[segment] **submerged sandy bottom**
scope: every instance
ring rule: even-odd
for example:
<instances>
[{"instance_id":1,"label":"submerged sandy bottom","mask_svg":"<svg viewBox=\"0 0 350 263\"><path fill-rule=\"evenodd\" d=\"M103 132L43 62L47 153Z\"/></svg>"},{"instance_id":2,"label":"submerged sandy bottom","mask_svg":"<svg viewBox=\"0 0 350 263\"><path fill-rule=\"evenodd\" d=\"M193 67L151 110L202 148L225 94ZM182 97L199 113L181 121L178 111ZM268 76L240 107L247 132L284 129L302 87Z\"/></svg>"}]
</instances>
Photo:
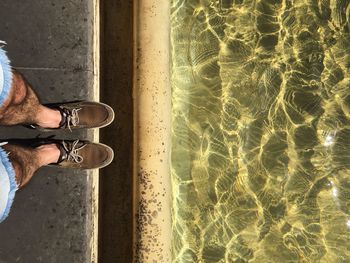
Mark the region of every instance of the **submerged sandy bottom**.
<instances>
[{"instance_id":1,"label":"submerged sandy bottom","mask_svg":"<svg viewBox=\"0 0 350 263\"><path fill-rule=\"evenodd\" d=\"M268 0L255 1L233 0L210 1L202 0L173 0L171 17L172 65L172 173L173 195L173 262L350 262L350 68L349 1L334 0L330 1L290 1Z\"/></svg>"}]
</instances>

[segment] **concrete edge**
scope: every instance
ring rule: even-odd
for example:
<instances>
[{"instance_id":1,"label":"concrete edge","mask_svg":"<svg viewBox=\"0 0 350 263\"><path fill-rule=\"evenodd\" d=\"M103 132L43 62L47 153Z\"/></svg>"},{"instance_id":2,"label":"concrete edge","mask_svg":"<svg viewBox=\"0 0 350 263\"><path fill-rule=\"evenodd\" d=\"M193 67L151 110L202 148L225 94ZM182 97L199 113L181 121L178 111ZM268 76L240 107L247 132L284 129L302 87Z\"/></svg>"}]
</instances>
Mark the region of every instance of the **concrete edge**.
<instances>
[{"instance_id":1,"label":"concrete edge","mask_svg":"<svg viewBox=\"0 0 350 263\"><path fill-rule=\"evenodd\" d=\"M91 209L88 213L91 217L88 221L87 230L90 231L89 236L89 255L87 255L87 259L90 259L91 263L98 263L98 237L99 215L99 170L94 170L89 172L88 181L91 186L91 200L89 196L89 200ZM93 34L92 41L93 63L93 87L91 95L91 99L94 101L100 101L100 0L93 0ZM95 142L99 142L99 129L94 129L91 135L91 139Z\"/></svg>"},{"instance_id":2,"label":"concrete edge","mask_svg":"<svg viewBox=\"0 0 350 263\"><path fill-rule=\"evenodd\" d=\"M171 190L170 167L171 131L171 100L170 67L170 0L139 0L134 7L134 86L133 90L134 110L134 169L133 173L134 183L134 202L133 206L134 218L134 262L171 262Z\"/></svg>"}]
</instances>

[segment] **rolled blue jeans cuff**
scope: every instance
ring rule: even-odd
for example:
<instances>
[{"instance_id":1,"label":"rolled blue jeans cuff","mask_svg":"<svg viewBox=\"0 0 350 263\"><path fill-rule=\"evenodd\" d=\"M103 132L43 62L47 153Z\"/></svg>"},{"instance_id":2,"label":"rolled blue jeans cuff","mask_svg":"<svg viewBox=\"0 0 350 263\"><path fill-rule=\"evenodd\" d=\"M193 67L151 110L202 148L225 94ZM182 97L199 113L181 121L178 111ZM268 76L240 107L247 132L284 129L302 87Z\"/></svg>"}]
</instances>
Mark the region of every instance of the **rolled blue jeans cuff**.
<instances>
[{"instance_id":1,"label":"rolled blue jeans cuff","mask_svg":"<svg viewBox=\"0 0 350 263\"><path fill-rule=\"evenodd\" d=\"M6 54L6 51L0 46L0 107L3 105L4 101L8 98L11 86L12 86L12 72L9 59L8 58ZM4 42L0 41L0 45Z\"/></svg>"},{"instance_id":2,"label":"rolled blue jeans cuff","mask_svg":"<svg viewBox=\"0 0 350 263\"><path fill-rule=\"evenodd\" d=\"M15 194L18 189L18 187L15 176L15 172L13 166L9 160L8 155L4 149L0 146L0 223L4 221L8 216L12 205L14 200Z\"/></svg>"},{"instance_id":3,"label":"rolled blue jeans cuff","mask_svg":"<svg viewBox=\"0 0 350 263\"><path fill-rule=\"evenodd\" d=\"M4 221L7 217L9 213L18 187L15 176L15 172L13 166L9 160L6 151L2 148L3 144L0 144L0 223ZM5 51L2 49L1 44L5 44L0 41L0 108L8 97L12 83L12 72L9 59L8 58Z\"/></svg>"}]
</instances>

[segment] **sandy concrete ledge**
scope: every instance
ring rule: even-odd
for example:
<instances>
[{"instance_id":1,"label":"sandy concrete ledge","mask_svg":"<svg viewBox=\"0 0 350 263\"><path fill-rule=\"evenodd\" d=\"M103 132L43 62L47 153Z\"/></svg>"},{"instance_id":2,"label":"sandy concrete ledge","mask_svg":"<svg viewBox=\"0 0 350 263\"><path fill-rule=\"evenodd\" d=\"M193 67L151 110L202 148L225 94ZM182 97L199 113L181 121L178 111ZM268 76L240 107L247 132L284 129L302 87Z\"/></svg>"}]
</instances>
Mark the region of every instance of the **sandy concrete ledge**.
<instances>
[{"instance_id":1,"label":"sandy concrete ledge","mask_svg":"<svg viewBox=\"0 0 350 263\"><path fill-rule=\"evenodd\" d=\"M135 158L134 165L134 211L135 215L134 236L134 262L171 262L171 195L170 172L170 149L171 99L170 76L170 1L158 0L140 0L135 6L134 18L135 34L134 92L134 145L134 154Z\"/></svg>"}]
</instances>

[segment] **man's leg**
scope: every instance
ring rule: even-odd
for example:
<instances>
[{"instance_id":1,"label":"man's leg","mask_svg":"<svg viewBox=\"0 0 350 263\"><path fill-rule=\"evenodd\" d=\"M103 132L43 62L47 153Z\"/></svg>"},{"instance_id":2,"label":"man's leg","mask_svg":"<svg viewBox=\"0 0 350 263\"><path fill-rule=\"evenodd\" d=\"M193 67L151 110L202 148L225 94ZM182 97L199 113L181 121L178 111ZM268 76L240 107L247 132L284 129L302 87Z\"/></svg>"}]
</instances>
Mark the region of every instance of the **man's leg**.
<instances>
[{"instance_id":1,"label":"man's leg","mask_svg":"<svg viewBox=\"0 0 350 263\"><path fill-rule=\"evenodd\" d=\"M39 126L40 128L49 129L59 128L73 130L71 129L92 128L100 128L108 125L114 120L114 112L111 107L102 103L87 101L60 103L49 106L54 108L50 108L41 104L37 96L32 88L22 75L18 72L10 67L10 63L5 51L0 47L0 125L4 125L8 126L21 124Z\"/></svg>"},{"instance_id":2,"label":"man's leg","mask_svg":"<svg viewBox=\"0 0 350 263\"><path fill-rule=\"evenodd\" d=\"M25 148L21 146L12 144L7 144L1 147L8 153L8 158L14 169L16 177L16 181L19 189L26 185L30 180L35 172L41 167L58 161L60 154L59 150L55 144L51 144L45 145L35 148Z\"/></svg>"},{"instance_id":3,"label":"man's leg","mask_svg":"<svg viewBox=\"0 0 350 263\"><path fill-rule=\"evenodd\" d=\"M58 111L51 110L41 105L36 95L20 73L11 69L9 60L4 50L0 48L0 125L33 124L43 125L43 127L54 128L59 126L61 115ZM1 223L8 215L17 189L26 185L33 176L34 172L42 166L51 163L57 162L60 152L56 145L46 145L33 149L10 144L1 145L0 148L0 220Z\"/></svg>"},{"instance_id":4,"label":"man's leg","mask_svg":"<svg viewBox=\"0 0 350 263\"><path fill-rule=\"evenodd\" d=\"M14 70L12 72L12 84L7 98L1 106L0 109L0 125L32 124L36 124L44 128L58 128L61 120L61 115L59 111L50 109L40 104L38 97L28 83L20 73Z\"/></svg>"},{"instance_id":5,"label":"man's leg","mask_svg":"<svg viewBox=\"0 0 350 263\"><path fill-rule=\"evenodd\" d=\"M24 187L29 182L36 170L45 165L56 162L59 158L60 152L55 144L44 145L36 148L27 148L17 145L11 144L8 144L0 146L0 218L0 222L6 219L9 214L17 189Z\"/></svg>"}]
</instances>

